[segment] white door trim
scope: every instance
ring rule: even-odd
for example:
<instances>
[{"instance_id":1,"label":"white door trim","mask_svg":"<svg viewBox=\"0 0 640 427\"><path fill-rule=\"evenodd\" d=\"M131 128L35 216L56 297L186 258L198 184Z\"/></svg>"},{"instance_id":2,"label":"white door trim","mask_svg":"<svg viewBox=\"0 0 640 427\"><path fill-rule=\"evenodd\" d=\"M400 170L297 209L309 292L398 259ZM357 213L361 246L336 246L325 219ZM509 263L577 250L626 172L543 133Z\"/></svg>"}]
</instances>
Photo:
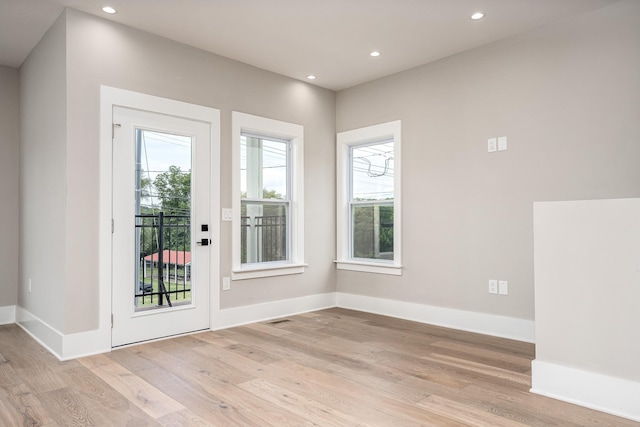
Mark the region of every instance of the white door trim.
<instances>
[{"instance_id":1,"label":"white door trim","mask_svg":"<svg viewBox=\"0 0 640 427\"><path fill-rule=\"evenodd\" d=\"M111 348L112 276L112 241L111 237L112 217L112 117L114 105L171 115L182 118L206 122L211 125L211 203L210 232L212 241L209 277L210 285L210 325L214 324L220 310L219 270L220 266L220 111L212 108L101 85L100 112L100 136L99 159L100 170L99 201L99 325L100 346L102 349ZM87 353L92 351L88 348Z\"/></svg>"}]
</instances>

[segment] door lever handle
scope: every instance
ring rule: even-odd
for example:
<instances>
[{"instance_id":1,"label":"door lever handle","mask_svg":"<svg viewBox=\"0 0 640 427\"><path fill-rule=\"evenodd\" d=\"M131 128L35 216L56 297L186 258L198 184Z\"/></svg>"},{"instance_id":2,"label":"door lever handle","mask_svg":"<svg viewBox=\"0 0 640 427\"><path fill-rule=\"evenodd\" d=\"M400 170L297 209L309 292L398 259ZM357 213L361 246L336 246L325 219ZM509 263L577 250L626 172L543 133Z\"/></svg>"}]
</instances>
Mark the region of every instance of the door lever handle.
<instances>
[{"instance_id":1,"label":"door lever handle","mask_svg":"<svg viewBox=\"0 0 640 427\"><path fill-rule=\"evenodd\" d=\"M203 246L208 246L211 242L211 240L207 238L203 238L195 244Z\"/></svg>"}]
</instances>

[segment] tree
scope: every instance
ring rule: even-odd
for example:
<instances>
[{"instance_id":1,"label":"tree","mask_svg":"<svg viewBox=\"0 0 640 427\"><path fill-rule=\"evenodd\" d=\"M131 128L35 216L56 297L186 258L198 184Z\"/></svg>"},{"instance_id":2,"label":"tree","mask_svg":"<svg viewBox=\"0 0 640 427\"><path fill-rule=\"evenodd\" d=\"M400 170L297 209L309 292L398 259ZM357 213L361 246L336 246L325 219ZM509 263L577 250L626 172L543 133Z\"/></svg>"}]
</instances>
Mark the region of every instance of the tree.
<instances>
[{"instance_id":1,"label":"tree","mask_svg":"<svg viewBox=\"0 0 640 427\"><path fill-rule=\"evenodd\" d=\"M165 213L165 215L185 215L190 213L191 203L191 172L183 172L180 167L172 165L168 170L157 175L153 183L156 191L156 194L160 201L161 208Z\"/></svg>"},{"instance_id":2,"label":"tree","mask_svg":"<svg viewBox=\"0 0 640 427\"><path fill-rule=\"evenodd\" d=\"M172 165L168 170L157 175L153 183L158 198L160 202L160 207L166 217L164 220L165 228L163 236L164 238L164 249L183 251L190 251L191 236L190 227L191 201L191 172L183 172L180 167Z\"/></svg>"}]
</instances>

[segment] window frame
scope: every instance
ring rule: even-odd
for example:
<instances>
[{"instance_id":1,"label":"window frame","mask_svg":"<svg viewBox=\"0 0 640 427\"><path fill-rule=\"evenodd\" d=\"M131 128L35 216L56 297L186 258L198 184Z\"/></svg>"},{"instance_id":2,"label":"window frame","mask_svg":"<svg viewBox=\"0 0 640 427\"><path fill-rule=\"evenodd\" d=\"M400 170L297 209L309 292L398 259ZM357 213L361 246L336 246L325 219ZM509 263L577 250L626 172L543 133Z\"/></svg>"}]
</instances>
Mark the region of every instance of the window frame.
<instances>
[{"instance_id":1,"label":"window frame","mask_svg":"<svg viewBox=\"0 0 640 427\"><path fill-rule=\"evenodd\" d=\"M402 257L401 250L402 246L401 179L401 120L389 122L338 133L337 138L337 238L337 256L336 265L338 269L393 275L402 275ZM394 198L393 202L394 214L394 224L393 228L394 242L394 255L393 260L354 258L352 254L353 231L351 213L352 200L351 163L351 148L358 146L364 146L392 139L394 143ZM374 204L380 204L376 202L368 202Z\"/></svg>"},{"instance_id":2,"label":"window frame","mask_svg":"<svg viewBox=\"0 0 640 427\"><path fill-rule=\"evenodd\" d=\"M233 110L232 115L232 261L231 280L239 280L304 273L304 199L304 127L300 125L239 112ZM289 141L288 180L289 220L287 242L288 260L241 264L241 206L242 200L251 201L256 199L241 199L241 138L243 134Z\"/></svg>"}]
</instances>

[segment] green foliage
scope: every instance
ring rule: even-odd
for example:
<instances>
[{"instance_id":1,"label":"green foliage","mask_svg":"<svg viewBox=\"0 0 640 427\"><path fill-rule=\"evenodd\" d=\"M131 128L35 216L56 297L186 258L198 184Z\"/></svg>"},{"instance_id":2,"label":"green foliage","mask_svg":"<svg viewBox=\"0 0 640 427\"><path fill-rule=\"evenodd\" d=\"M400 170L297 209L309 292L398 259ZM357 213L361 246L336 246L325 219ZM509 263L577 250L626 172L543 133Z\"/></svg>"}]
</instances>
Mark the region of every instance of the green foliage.
<instances>
[{"instance_id":1,"label":"green foliage","mask_svg":"<svg viewBox=\"0 0 640 427\"><path fill-rule=\"evenodd\" d=\"M271 190L263 189L263 199L282 199L284 198L279 192L278 194L276 190Z\"/></svg>"},{"instance_id":2,"label":"green foliage","mask_svg":"<svg viewBox=\"0 0 640 427\"><path fill-rule=\"evenodd\" d=\"M183 172L180 167L172 165L168 170L157 175L153 183L158 197L160 201L160 207L166 216L179 215L190 215L191 211L191 172ZM190 243L191 238L189 226L177 226L180 225L189 224L189 218L165 218L164 223L166 226L164 232L164 249L183 251L190 251Z\"/></svg>"},{"instance_id":3,"label":"green foliage","mask_svg":"<svg viewBox=\"0 0 640 427\"><path fill-rule=\"evenodd\" d=\"M371 259L386 259L393 256L393 233L394 211L393 206L360 206L354 208L352 222L353 220L353 255L356 258Z\"/></svg>"},{"instance_id":4,"label":"green foliage","mask_svg":"<svg viewBox=\"0 0 640 427\"><path fill-rule=\"evenodd\" d=\"M177 215L190 213L191 201L191 172L182 172L180 167L172 165L168 170L157 175L154 181L154 186L157 192L161 207L166 215Z\"/></svg>"},{"instance_id":5,"label":"green foliage","mask_svg":"<svg viewBox=\"0 0 640 427\"><path fill-rule=\"evenodd\" d=\"M151 195L151 179L147 177L142 177L140 180L140 195L142 199L146 199L150 197Z\"/></svg>"}]
</instances>

